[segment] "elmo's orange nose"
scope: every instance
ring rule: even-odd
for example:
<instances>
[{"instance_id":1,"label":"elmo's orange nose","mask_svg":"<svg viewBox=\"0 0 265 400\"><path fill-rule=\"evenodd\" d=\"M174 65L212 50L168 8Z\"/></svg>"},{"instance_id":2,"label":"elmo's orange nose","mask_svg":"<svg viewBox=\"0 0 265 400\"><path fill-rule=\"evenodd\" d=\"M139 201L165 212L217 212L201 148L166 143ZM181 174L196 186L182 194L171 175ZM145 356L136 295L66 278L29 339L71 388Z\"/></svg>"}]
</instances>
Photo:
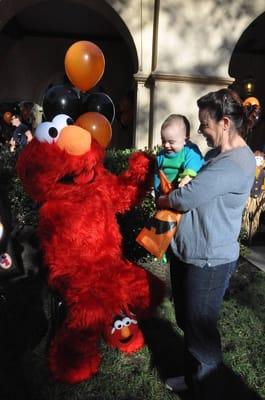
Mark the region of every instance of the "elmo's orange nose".
<instances>
[{"instance_id":1,"label":"elmo's orange nose","mask_svg":"<svg viewBox=\"0 0 265 400\"><path fill-rule=\"evenodd\" d=\"M130 329L127 327L123 327L121 331L121 336L123 339L127 339L131 334Z\"/></svg>"},{"instance_id":2,"label":"elmo's orange nose","mask_svg":"<svg viewBox=\"0 0 265 400\"><path fill-rule=\"evenodd\" d=\"M61 150L65 150L69 154L78 156L86 153L90 149L91 143L91 137L90 133L86 130L80 127L73 125L63 128L57 141L57 144Z\"/></svg>"}]
</instances>

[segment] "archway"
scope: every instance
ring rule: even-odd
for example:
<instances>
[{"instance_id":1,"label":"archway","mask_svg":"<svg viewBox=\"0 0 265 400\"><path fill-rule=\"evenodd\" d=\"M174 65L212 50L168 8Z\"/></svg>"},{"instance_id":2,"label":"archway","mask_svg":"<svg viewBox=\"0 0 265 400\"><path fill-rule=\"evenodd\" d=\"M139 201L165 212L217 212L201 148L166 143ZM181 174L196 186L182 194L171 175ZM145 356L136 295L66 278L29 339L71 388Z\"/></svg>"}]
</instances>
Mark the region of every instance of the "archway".
<instances>
[{"instance_id":1,"label":"archway","mask_svg":"<svg viewBox=\"0 0 265 400\"><path fill-rule=\"evenodd\" d=\"M17 8L17 13L13 9L8 16L0 34L0 49L3 56L0 68L0 83L1 87L0 102L12 102L24 100L32 101L41 104L44 91L50 84L62 84L64 80L64 55L69 46L77 40L89 40L97 44L103 51L106 62L105 72L99 84L104 92L109 95L117 107L128 90L133 90L133 75L138 69L138 61L135 46L130 33L122 20L112 7L105 0L100 2L76 0L68 1L24 1L12 2ZM124 127L116 120L113 125L113 136L112 147L128 147L132 145L133 129L133 123L124 133Z\"/></svg>"},{"instance_id":2,"label":"archway","mask_svg":"<svg viewBox=\"0 0 265 400\"><path fill-rule=\"evenodd\" d=\"M252 135L249 139L249 143L253 150L261 150L265 151L265 76L264 72L265 68L265 13L263 13L250 24L242 34L237 43L232 54L229 67L229 75L235 78L235 81L232 86L244 99L246 96L243 85L244 80L250 77L254 78L254 83L255 83L253 95L259 99L262 109L262 113L259 121L252 133Z\"/></svg>"}]
</instances>

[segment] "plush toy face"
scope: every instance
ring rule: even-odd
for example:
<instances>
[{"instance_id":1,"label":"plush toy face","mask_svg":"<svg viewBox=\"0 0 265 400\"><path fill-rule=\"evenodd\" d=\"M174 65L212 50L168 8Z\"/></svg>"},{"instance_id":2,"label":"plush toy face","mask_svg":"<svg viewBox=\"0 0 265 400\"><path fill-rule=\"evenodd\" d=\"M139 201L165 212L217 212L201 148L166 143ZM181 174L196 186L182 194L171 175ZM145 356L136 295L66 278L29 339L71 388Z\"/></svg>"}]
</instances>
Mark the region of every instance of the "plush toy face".
<instances>
[{"instance_id":1,"label":"plush toy face","mask_svg":"<svg viewBox=\"0 0 265 400\"><path fill-rule=\"evenodd\" d=\"M8 253L3 253L5 254L0 254L0 270L1 268L3 269L7 269L11 268L12 264L12 260Z\"/></svg>"},{"instance_id":2,"label":"plush toy face","mask_svg":"<svg viewBox=\"0 0 265 400\"><path fill-rule=\"evenodd\" d=\"M118 348L121 350L127 351L133 350L136 345L137 347L139 343L142 343L142 334L140 330L139 326L134 314L130 313L130 315L125 314L117 315L113 320L112 326L109 327L105 332L105 337L108 343L113 347Z\"/></svg>"},{"instance_id":3,"label":"plush toy face","mask_svg":"<svg viewBox=\"0 0 265 400\"><path fill-rule=\"evenodd\" d=\"M52 122L45 122L39 125L35 133L35 137L23 150L20 154L17 165L18 173L22 180L25 188L28 193L34 200L42 203L51 198L65 197L70 193L78 192L78 186L90 183L94 181L97 167L101 163L103 156L103 150L96 142L92 141L90 133L83 128L73 125L73 120L66 115L61 114L56 116Z\"/></svg>"}]
</instances>

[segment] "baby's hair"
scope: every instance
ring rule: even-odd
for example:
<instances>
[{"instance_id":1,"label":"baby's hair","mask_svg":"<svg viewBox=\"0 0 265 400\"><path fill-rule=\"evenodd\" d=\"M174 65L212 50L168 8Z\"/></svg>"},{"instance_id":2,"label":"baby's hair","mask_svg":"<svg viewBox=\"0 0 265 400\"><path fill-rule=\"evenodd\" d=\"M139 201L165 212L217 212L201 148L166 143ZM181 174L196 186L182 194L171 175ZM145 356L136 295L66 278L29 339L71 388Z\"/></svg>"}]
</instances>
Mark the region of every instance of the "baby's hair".
<instances>
[{"instance_id":1,"label":"baby's hair","mask_svg":"<svg viewBox=\"0 0 265 400\"><path fill-rule=\"evenodd\" d=\"M161 132L170 125L174 124L172 123L177 123L181 121L183 122L185 127L186 133L186 139L189 140L190 136L190 124L188 120L184 115L178 114L171 114L166 118L162 124L161 128Z\"/></svg>"}]
</instances>

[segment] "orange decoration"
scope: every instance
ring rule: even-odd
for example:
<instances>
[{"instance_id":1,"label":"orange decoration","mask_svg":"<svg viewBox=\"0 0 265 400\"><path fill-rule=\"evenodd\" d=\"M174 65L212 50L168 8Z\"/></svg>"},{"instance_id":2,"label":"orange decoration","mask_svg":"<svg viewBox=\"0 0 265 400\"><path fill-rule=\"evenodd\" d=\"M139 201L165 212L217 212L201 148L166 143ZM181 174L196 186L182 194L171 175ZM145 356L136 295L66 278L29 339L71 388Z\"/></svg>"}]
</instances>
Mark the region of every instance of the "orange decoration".
<instances>
[{"instance_id":1,"label":"orange decoration","mask_svg":"<svg viewBox=\"0 0 265 400\"><path fill-rule=\"evenodd\" d=\"M87 41L80 41L73 44L67 51L65 57L65 71L69 79L73 85L79 89L84 92L92 88L101 78L104 72L105 64L105 59L103 54L101 50L98 46L91 42Z\"/></svg>"},{"instance_id":2,"label":"orange decoration","mask_svg":"<svg viewBox=\"0 0 265 400\"><path fill-rule=\"evenodd\" d=\"M258 99L254 97L249 97L245 99L243 103L243 106L252 106L256 105L258 108L260 105L260 104Z\"/></svg>"},{"instance_id":3,"label":"orange decoration","mask_svg":"<svg viewBox=\"0 0 265 400\"><path fill-rule=\"evenodd\" d=\"M164 173L160 168L158 172L159 176L161 190L163 194L169 194L173 187L171 182L168 179Z\"/></svg>"},{"instance_id":4,"label":"orange decoration","mask_svg":"<svg viewBox=\"0 0 265 400\"><path fill-rule=\"evenodd\" d=\"M170 243L176 232L180 222L182 214L169 210L158 210L152 218L148 226L144 227L137 236L136 241L149 252L157 258L161 259L167 250Z\"/></svg>"},{"instance_id":5,"label":"orange decoration","mask_svg":"<svg viewBox=\"0 0 265 400\"><path fill-rule=\"evenodd\" d=\"M176 211L166 209L157 211L143 229L141 230L136 239L137 243L139 244L158 259L162 259L163 256L167 250L169 245L177 230L182 216L182 214ZM159 169L159 174L161 190L163 194L168 194L172 189L172 185L164 173Z\"/></svg>"},{"instance_id":6,"label":"orange decoration","mask_svg":"<svg viewBox=\"0 0 265 400\"><path fill-rule=\"evenodd\" d=\"M108 146L111 140L112 134L112 129L110 123L106 117L101 114L97 112L87 112L83 114L76 120L75 124L90 132L92 138L96 140L104 149Z\"/></svg>"},{"instance_id":7,"label":"orange decoration","mask_svg":"<svg viewBox=\"0 0 265 400\"><path fill-rule=\"evenodd\" d=\"M10 124L12 116L12 113L8 111L4 113L3 116L4 121L8 124Z\"/></svg>"}]
</instances>

